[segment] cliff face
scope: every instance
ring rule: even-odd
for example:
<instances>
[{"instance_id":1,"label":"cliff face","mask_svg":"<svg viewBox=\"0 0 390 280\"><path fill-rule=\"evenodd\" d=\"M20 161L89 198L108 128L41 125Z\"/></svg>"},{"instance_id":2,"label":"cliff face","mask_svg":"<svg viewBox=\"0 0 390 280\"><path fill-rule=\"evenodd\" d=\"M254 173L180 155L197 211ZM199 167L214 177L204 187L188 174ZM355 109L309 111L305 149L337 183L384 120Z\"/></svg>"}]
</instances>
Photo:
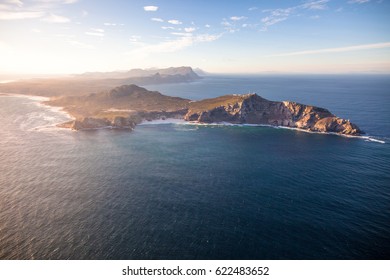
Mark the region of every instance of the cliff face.
<instances>
[{"instance_id":1,"label":"cliff face","mask_svg":"<svg viewBox=\"0 0 390 280\"><path fill-rule=\"evenodd\" d=\"M207 123L218 122L244 123L253 124L261 124L290 127L319 132L332 132L349 135L358 135L363 133L359 128L348 120L341 119L335 116L327 110L322 108L300 104L295 102L277 102L267 100L255 94L247 94L245 95L229 95L213 99L208 99L191 103L188 113L183 117L188 121L195 121Z\"/></svg>"}]
</instances>

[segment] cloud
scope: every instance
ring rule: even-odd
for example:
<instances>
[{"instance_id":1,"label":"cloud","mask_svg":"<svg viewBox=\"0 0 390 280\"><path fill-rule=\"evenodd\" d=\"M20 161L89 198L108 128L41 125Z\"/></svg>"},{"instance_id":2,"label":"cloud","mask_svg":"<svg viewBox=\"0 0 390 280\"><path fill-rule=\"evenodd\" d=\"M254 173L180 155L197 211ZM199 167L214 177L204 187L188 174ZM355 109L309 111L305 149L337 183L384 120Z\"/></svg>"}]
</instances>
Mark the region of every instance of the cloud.
<instances>
[{"instance_id":1,"label":"cloud","mask_svg":"<svg viewBox=\"0 0 390 280\"><path fill-rule=\"evenodd\" d=\"M104 33L104 29L96 28L90 28L91 31L85 32L86 35L93 36L103 37L105 35Z\"/></svg>"},{"instance_id":2,"label":"cloud","mask_svg":"<svg viewBox=\"0 0 390 280\"><path fill-rule=\"evenodd\" d=\"M71 4L77 2L77 0L38 0L30 1L25 4L25 1L17 0L2 0L0 6L0 20L16 20L31 19L40 18L44 21L55 23L62 23L71 21L68 18L50 13L46 11L51 10L57 9L58 5L65 4Z\"/></svg>"},{"instance_id":3,"label":"cloud","mask_svg":"<svg viewBox=\"0 0 390 280\"><path fill-rule=\"evenodd\" d=\"M237 23L240 19L240 17L233 17L229 18L233 21L230 22L224 18L223 19L221 23L221 24L227 32L232 33L234 33L240 30L237 26Z\"/></svg>"},{"instance_id":4,"label":"cloud","mask_svg":"<svg viewBox=\"0 0 390 280\"><path fill-rule=\"evenodd\" d=\"M16 5L20 7L24 6L23 5L23 2L19 0L6 0L3 2Z\"/></svg>"},{"instance_id":5,"label":"cloud","mask_svg":"<svg viewBox=\"0 0 390 280\"><path fill-rule=\"evenodd\" d=\"M173 32L171 34L176 36L189 37L193 35L190 33L177 32Z\"/></svg>"},{"instance_id":6,"label":"cloud","mask_svg":"<svg viewBox=\"0 0 390 280\"><path fill-rule=\"evenodd\" d=\"M51 23L65 23L70 22L70 19L66 17L58 15L57 15L50 13L49 16L42 18L42 21L45 21Z\"/></svg>"},{"instance_id":7,"label":"cloud","mask_svg":"<svg viewBox=\"0 0 390 280\"><path fill-rule=\"evenodd\" d=\"M281 17L277 17L269 16L264 18L260 21L264 24L263 29L263 30L267 30L269 26L273 25L280 22L284 21L288 19L288 16Z\"/></svg>"},{"instance_id":8,"label":"cloud","mask_svg":"<svg viewBox=\"0 0 390 280\"><path fill-rule=\"evenodd\" d=\"M175 25L180 25L183 23L181 21L173 19L174 20L168 20L168 23Z\"/></svg>"},{"instance_id":9,"label":"cloud","mask_svg":"<svg viewBox=\"0 0 390 280\"><path fill-rule=\"evenodd\" d=\"M270 57L275 57L290 56L309 55L314 54L331 53L346 52L364 50L377 49L386 48L390 48L390 42L386 42L384 43L368 44L351 46L345 47L333 48L321 49L313 50L309 50L297 52L285 53L267 56Z\"/></svg>"},{"instance_id":10,"label":"cloud","mask_svg":"<svg viewBox=\"0 0 390 280\"><path fill-rule=\"evenodd\" d=\"M251 7L247 10L249 11L253 11L258 9L258 7Z\"/></svg>"},{"instance_id":11,"label":"cloud","mask_svg":"<svg viewBox=\"0 0 390 280\"><path fill-rule=\"evenodd\" d=\"M247 19L247 17L241 16L233 16L229 18L234 21L238 21L242 20Z\"/></svg>"},{"instance_id":12,"label":"cloud","mask_svg":"<svg viewBox=\"0 0 390 280\"><path fill-rule=\"evenodd\" d=\"M162 26L161 28L164 30L173 30L176 28L169 26Z\"/></svg>"},{"instance_id":13,"label":"cloud","mask_svg":"<svg viewBox=\"0 0 390 280\"><path fill-rule=\"evenodd\" d=\"M46 14L44 12L36 11L29 11L23 12L15 11L17 12L11 11L0 11L0 20L16 20L27 19L40 18Z\"/></svg>"},{"instance_id":14,"label":"cloud","mask_svg":"<svg viewBox=\"0 0 390 280\"><path fill-rule=\"evenodd\" d=\"M141 39L141 36L134 35L129 38L129 39L131 43L135 43L140 41L139 40Z\"/></svg>"},{"instance_id":15,"label":"cloud","mask_svg":"<svg viewBox=\"0 0 390 280\"><path fill-rule=\"evenodd\" d=\"M187 27L189 28L184 28L185 32L189 32L190 33L195 31L197 29L194 27Z\"/></svg>"},{"instance_id":16,"label":"cloud","mask_svg":"<svg viewBox=\"0 0 390 280\"><path fill-rule=\"evenodd\" d=\"M348 2L348 3L352 4L356 4L354 3L360 4L370 2L370 0L351 0L349 1Z\"/></svg>"},{"instance_id":17,"label":"cloud","mask_svg":"<svg viewBox=\"0 0 390 280\"><path fill-rule=\"evenodd\" d=\"M159 22L164 22L164 20L160 18L151 18L152 21Z\"/></svg>"},{"instance_id":18,"label":"cloud","mask_svg":"<svg viewBox=\"0 0 390 280\"><path fill-rule=\"evenodd\" d=\"M115 23L105 22L104 25L107 26L117 26L117 23Z\"/></svg>"},{"instance_id":19,"label":"cloud","mask_svg":"<svg viewBox=\"0 0 390 280\"><path fill-rule=\"evenodd\" d=\"M183 36L179 38L162 42L157 44L153 44L145 45L130 52L127 54L134 55L140 55L147 56L154 53L169 53L176 52L191 46L198 43L211 42L216 40L220 38L223 34L215 35L207 34L203 34L195 36L189 36L186 34L188 36Z\"/></svg>"},{"instance_id":20,"label":"cloud","mask_svg":"<svg viewBox=\"0 0 390 280\"><path fill-rule=\"evenodd\" d=\"M77 0L35 0L35 2L43 3L56 4L56 3L63 4L73 4L79 1Z\"/></svg>"},{"instance_id":21,"label":"cloud","mask_svg":"<svg viewBox=\"0 0 390 280\"><path fill-rule=\"evenodd\" d=\"M208 24L205 25L206 28L210 28L211 26Z\"/></svg>"},{"instance_id":22,"label":"cloud","mask_svg":"<svg viewBox=\"0 0 390 280\"><path fill-rule=\"evenodd\" d=\"M96 32L85 32L86 35L93 36L104 37L104 33Z\"/></svg>"},{"instance_id":23,"label":"cloud","mask_svg":"<svg viewBox=\"0 0 390 280\"><path fill-rule=\"evenodd\" d=\"M146 11L150 12L154 12L158 10L160 8L156 6L145 6L142 8Z\"/></svg>"},{"instance_id":24,"label":"cloud","mask_svg":"<svg viewBox=\"0 0 390 280\"><path fill-rule=\"evenodd\" d=\"M296 14L305 10L323 10L327 9L327 3L331 0L317 0L313 1L309 1L297 6L290 7L282 9L273 9L263 10L263 13L267 13L268 15L264 17L261 21L263 25L260 31L267 31L268 27L280 22L286 21L290 17L295 14Z\"/></svg>"},{"instance_id":25,"label":"cloud","mask_svg":"<svg viewBox=\"0 0 390 280\"><path fill-rule=\"evenodd\" d=\"M301 5L300 7L304 8L302 9L318 10L322 10L327 9L327 5L326 4L330 1L328 0L318 0L316 1L310 1Z\"/></svg>"},{"instance_id":26,"label":"cloud","mask_svg":"<svg viewBox=\"0 0 390 280\"><path fill-rule=\"evenodd\" d=\"M97 32L104 33L104 29L96 28L91 28L91 30Z\"/></svg>"}]
</instances>

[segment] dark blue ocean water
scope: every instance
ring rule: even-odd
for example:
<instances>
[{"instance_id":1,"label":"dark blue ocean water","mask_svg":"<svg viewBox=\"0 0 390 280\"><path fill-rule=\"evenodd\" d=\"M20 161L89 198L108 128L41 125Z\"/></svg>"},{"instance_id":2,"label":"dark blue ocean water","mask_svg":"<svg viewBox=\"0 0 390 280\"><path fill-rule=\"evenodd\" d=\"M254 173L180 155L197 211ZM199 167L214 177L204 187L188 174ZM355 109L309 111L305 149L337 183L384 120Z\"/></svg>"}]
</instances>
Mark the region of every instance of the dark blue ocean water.
<instances>
[{"instance_id":1,"label":"dark blue ocean water","mask_svg":"<svg viewBox=\"0 0 390 280\"><path fill-rule=\"evenodd\" d=\"M105 130L77 132L54 129L51 125L67 118L30 99L17 97L0 97L0 116L2 123L0 142L0 259L390 259L390 79L385 76L282 76L236 77L207 77L199 82L188 84L149 86L150 90L160 88L163 93L196 99L230 93L256 92L271 100L292 100L324 107L343 118L349 118L381 143L362 139L310 133L265 127L217 126L201 126L184 124L151 124L138 126L135 131Z\"/></svg>"}]
</instances>

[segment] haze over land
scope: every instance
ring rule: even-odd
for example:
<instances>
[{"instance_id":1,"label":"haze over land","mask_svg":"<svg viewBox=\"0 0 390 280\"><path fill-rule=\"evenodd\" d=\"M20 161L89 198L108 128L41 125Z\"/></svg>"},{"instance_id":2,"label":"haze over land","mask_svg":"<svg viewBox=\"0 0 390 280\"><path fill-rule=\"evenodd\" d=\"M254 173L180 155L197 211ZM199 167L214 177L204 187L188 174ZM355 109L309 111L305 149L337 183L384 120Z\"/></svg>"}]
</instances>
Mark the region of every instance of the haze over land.
<instances>
[{"instance_id":1,"label":"haze over land","mask_svg":"<svg viewBox=\"0 0 390 280\"><path fill-rule=\"evenodd\" d=\"M390 34L388 30L390 10L390 2L378 0L350 0L240 1L102 1L80 0L59 0L55 1L41 0L5 0L0 6L0 27L1 31L0 46L0 80L7 80L18 75L57 74L71 74L87 72L104 72L128 69L190 65L211 72L240 73L390 73Z\"/></svg>"}]
</instances>

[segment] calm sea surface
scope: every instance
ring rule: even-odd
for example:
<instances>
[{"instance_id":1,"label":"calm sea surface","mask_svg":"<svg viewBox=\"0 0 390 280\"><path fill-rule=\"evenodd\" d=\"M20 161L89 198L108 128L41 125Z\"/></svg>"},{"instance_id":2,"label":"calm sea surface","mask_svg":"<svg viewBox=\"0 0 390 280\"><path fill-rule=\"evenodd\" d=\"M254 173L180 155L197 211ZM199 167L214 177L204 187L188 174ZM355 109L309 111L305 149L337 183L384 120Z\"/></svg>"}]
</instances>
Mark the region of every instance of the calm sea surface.
<instances>
[{"instance_id":1,"label":"calm sea surface","mask_svg":"<svg viewBox=\"0 0 390 280\"><path fill-rule=\"evenodd\" d=\"M53 124L66 120L65 115L40 105L39 101L22 97L0 97L0 115L2 126L0 133L0 259L390 259L390 76L223 76L208 77L196 83L146 86L166 94L198 99L226 94L255 92L270 100L292 100L327 108L335 114L359 125L372 138L351 138L264 127L222 126L208 126L184 124L150 124L138 126L135 131L105 130L73 132L54 128Z\"/></svg>"}]
</instances>

